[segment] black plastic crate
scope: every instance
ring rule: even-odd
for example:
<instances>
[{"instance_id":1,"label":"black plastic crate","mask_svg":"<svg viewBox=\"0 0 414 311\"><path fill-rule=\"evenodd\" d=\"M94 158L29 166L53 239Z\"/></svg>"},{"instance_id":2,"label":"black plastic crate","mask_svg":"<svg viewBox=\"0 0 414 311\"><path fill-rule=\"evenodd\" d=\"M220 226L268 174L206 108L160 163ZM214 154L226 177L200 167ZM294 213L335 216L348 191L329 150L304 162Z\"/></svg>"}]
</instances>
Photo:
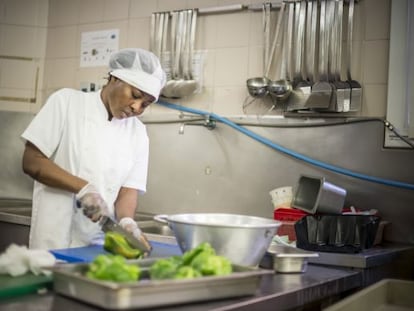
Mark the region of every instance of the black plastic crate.
<instances>
[{"instance_id":1,"label":"black plastic crate","mask_svg":"<svg viewBox=\"0 0 414 311\"><path fill-rule=\"evenodd\" d=\"M295 223L296 241L297 247L302 249L315 251L345 253L357 253L364 249L372 247L374 243L381 217L372 215L308 215L299 220Z\"/></svg>"}]
</instances>

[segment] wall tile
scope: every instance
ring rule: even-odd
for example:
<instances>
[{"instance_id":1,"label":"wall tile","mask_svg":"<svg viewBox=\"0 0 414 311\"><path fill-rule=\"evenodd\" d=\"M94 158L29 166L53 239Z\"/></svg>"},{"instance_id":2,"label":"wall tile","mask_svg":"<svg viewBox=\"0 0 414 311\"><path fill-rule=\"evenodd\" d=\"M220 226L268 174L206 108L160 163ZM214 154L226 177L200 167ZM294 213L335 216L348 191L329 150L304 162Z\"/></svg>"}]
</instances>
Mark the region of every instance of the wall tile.
<instances>
[{"instance_id":1,"label":"wall tile","mask_svg":"<svg viewBox=\"0 0 414 311\"><path fill-rule=\"evenodd\" d=\"M362 108L361 115L365 116L380 117L386 117L387 93L387 84L365 84L363 90L363 103Z\"/></svg>"},{"instance_id":2,"label":"wall tile","mask_svg":"<svg viewBox=\"0 0 414 311\"><path fill-rule=\"evenodd\" d=\"M214 99L214 88L207 87L203 87L202 92L191 95L184 99L185 101L186 106L197 109L200 109L206 111L211 111L213 107Z\"/></svg>"},{"instance_id":3,"label":"wall tile","mask_svg":"<svg viewBox=\"0 0 414 311\"><path fill-rule=\"evenodd\" d=\"M371 69L370 67L366 68L363 64L365 60L364 44L363 45L361 41L354 41L352 45L352 53L351 66L351 70L352 78L356 80L362 81L363 77L364 74L366 69ZM347 65L344 66L344 67L345 71Z\"/></svg>"},{"instance_id":4,"label":"wall tile","mask_svg":"<svg viewBox=\"0 0 414 311\"><path fill-rule=\"evenodd\" d=\"M45 77L45 83L44 88L49 89L56 90L65 87L79 88L75 83L75 79L76 71L79 65L79 58L60 58L62 59L49 60L46 62Z\"/></svg>"},{"instance_id":5,"label":"wall tile","mask_svg":"<svg viewBox=\"0 0 414 311\"><path fill-rule=\"evenodd\" d=\"M205 87L213 87L215 82L215 73L216 65L215 67L216 61L216 51L214 50L205 50L203 66L202 79L202 85Z\"/></svg>"},{"instance_id":6,"label":"wall tile","mask_svg":"<svg viewBox=\"0 0 414 311\"><path fill-rule=\"evenodd\" d=\"M130 4L129 17L130 18L150 17L153 12L157 12L157 1L137 0L130 0Z\"/></svg>"},{"instance_id":7,"label":"wall tile","mask_svg":"<svg viewBox=\"0 0 414 311\"><path fill-rule=\"evenodd\" d=\"M7 20L6 19L6 1L8 0L0 0L0 19L1 23L5 23L3 21Z\"/></svg>"},{"instance_id":8,"label":"wall tile","mask_svg":"<svg viewBox=\"0 0 414 311\"><path fill-rule=\"evenodd\" d=\"M378 40L374 41L366 41L363 45L363 63L361 63L363 67L363 80L365 84L370 84L374 83L387 84L388 78L388 56L389 52L388 45L388 40Z\"/></svg>"},{"instance_id":9,"label":"wall tile","mask_svg":"<svg viewBox=\"0 0 414 311\"><path fill-rule=\"evenodd\" d=\"M0 110L3 111L8 111L25 112L29 111L32 104L28 103L20 102L4 101L0 101ZM0 91L1 93L1 88Z\"/></svg>"},{"instance_id":10,"label":"wall tile","mask_svg":"<svg viewBox=\"0 0 414 311\"><path fill-rule=\"evenodd\" d=\"M359 5L364 5L365 9L365 12L369 12L369 14L366 14L365 23L365 40L370 40L389 39L390 18L391 10L391 0L366 0Z\"/></svg>"},{"instance_id":11,"label":"wall tile","mask_svg":"<svg viewBox=\"0 0 414 311\"><path fill-rule=\"evenodd\" d=\"M249 4L249 1L231 0L220 0L219 2L220 6L223 6L235 4Z\"/></svg>"},{"instance_id":12,"label":"wall tile","mask_svg":"<svg viewBox=\"0 0 414 311\"><path fill-rule=\"evenodd\" d=\"M192 0L188 0L188 5L186 5L190 8L208 8L220 6L222 5L222 2L219 0L198 0L196 1Z\"/></svg>"},{"instance_id":13,"label":"wall tile","mask_svg":"<svg viewBox=\"0 0 414 311\"><path fill-rule=\"evenodd\" d=\"M30 90L34 91L35 80L36 78L36 73L38 65L36 61L19 60L7 59L1 59L0 62L1 66L0 77L0 84L2 88L21 89Z\"/></svg>"},{"instance_id":14,"label":"wall tile","mask_svg":"<svg viewBox=\"0 0 414 311\"><path fill-rule=\"evenodd\" d=\"M263 65L263 47L261 46L249 46L249 48L248 53L249 51L248 60L248 78L254 77L263 76L264 72Z\"/></svg>"},{"instance_id":15,"label":"wall tile","mask_svg":"<svg viewBox=\"0 0 414 311\"><path fill-rule=\"evenodd\" d=\"M246 99L246 89L242 87L215 87L214 101L212 109L215 113L223 116L236 115L243 115L244 113L242 108L244 100Z\"/></svg>"},{"instance_id":16,"label":"wall tile","mask_svg":"<svg viewBox=\"0 0 414 311\"><path fill-rule=\"evenodd\" d=\"M221 48L226 47L234 47L247 46L248 44L250 23L246 22L247 19L248 21L250 16L246 11L241 13L234 13L229 15L227 14L219 15L217 19L217 27L219 30L217 34L217 41L216 46Z\"/></svg>"},{"instance_id":17,"label":"wall tile","mask_svg":"<svg viewBox=\"0 0 414 311\"><path fill-rule=\"evenodd\" d=\"M248 50L247 46L242 48L233 48L221 49L216 51L216 59L214 80L216 87L221 86L244 86L247 74L248 64Z\"/></svg>"},{"instance_id":18,"label":"wall tile","mask_svg":"<svg viewBox=\"0 0 414 311\"><path fill-rule=\"evenodd\" d=\"M128 19L129 11L129 0L119 0L115 1L111 0L105 0L104 11L104 21L122 20L126 20Z\"/></svg>"},{"instance_id":19,"label":"wall tile","mask_svg":"<svg viewBox=\"0 0 414 311\"><path fill-rule=\"evenodd\" d=\"M264 39L263 41L264 36L263 31L263 23L262 21L263 17L261 12L252 11L248 13L249 17L249 28L248 37L249 39L248 44L251 45L263 45ZM272 32L273 34L273 29Z\"/></svg>"},{"instance_id":20,"label":"wall tile","mask_svg":"<svg viewBox=\"0 0 414 311\"><path fill-rule=\"evenodd\" d=\"M127 44L128 47L138 47L146 49L149 49L150 39L150 22L149 18L141 18L137 19L130 19L128 23L128 27Z\"/></svg>"},{"instance_id":21,"label":"wall tile","mask_svg":"<svg viewBox=\"0 0 414 311\"><path fill-rule=\"evenodd\" d=\"M0 54L5 55L17 56L26 57L42 57L44 54L44 50L46 42L46 29L42 28L26 26L22 26L4 25L4 23L1 27L2 30L0 34Z\"/></svg>"},{"instance_id":22,"label":"wall tile","mask_svg":"<svg viewBox=\"0 0 414 311\"><path fill-rule=\"evenodd\" d=\"M353 27L353 31L352 36L354 41L360 41L364 40L366 21L367 10L365 5L364 4L365 0L364 1L360 1L355 4L354 8ZM345 5L344 14L345 26L344 28L347 32L347 26L348 20L347 22L348 14L348 7L349 6Z\"/></svg>"},{"instance_id":23,"label":"wall tile","mask_svg":"<svg viewBox=\"0 0 414 311\"><path fill-rule=\"evenodd\" d=\"M81 5L79 8L79 23L81 24L92 23L103 22L104 18L104 13L105 5L103 1L101 0L83 0Z\"/></svg>"},{"instance_id":24,"label":"wall tile","mask_svg":"<svg viewBox=\"0 0 414 311\"><path fill-rule=\"evenodd\" d=\"M51 27L56 26L73 25L77 25L79 22L79 11L81 7L82 0L69 0L71 1L63 0L54 0L49 2L49 15L48 26Z\"/></svg>"},{"instance_id":25,"label":"wall tile","mask_svg":"<svg viewBox=\"0 0 414 311\"><path fill-rule=\"evenodd\" d=\"M167 11L185 9L190 8L188 5L186 0L158 0L157 12Z\"/></svg>"},{"instance_id":26,"label":"wall tile","mask_svg":"<svg viewBox=\"0 0 414 311\"><path fill-rule=\"evenodd\" d=\"M9 88L5 87L7 88L0 88L0 96L11 97L19 98L19 100L17 101L10 101L15 103L17 104L28 103L29 103L29 98L33 98L34 94L32 90L20 88ZM5 100L0 100L0 102L5 102L3 101Z\"/></svg>"},{"instance_id":27,"label":"wall tile","mask_svg":"<svg viewBox=\"0 0 414 311\"><path fill-rule=\"evenodd\" d=\"M77 32L78 26L65 26L61 27L49 28L48 34L47 47L47 58L68 57L74 57L79 55L78 42Z\"/></svg>"},{"instance_id":28,"label":"wall tile","mask_svg":"<svg viewBox=\"0 0 414 311\"><path fill-rule=\"evenodd\" d=\"M197 26L195 44L195 49L211 49L216 48L217 44L218 28L218 16L214 15L205 16L199 15L197 22Z\"/></svg>"},{"instance_id":29,"label":"wall tile","mask_svg":"<svg viewBox=\"0 0 414 311\"><path fill-rule=\"evenodd\" d=\"M4 19L1 20L6 23L16 25L44 26L47 26L47 22L48 2L47 0L4 0L5 10L5 14Z\"/></svg>"},{"instance_id":30,"label":"wall tile","mask_svg":"<svg viewBox=\"0 0 414 311\"><path fill-rule=\"evenodd\" d=\"M148 117L155 116L172 116L176 117L180 113L176 110L170 109L155 103L150 105L149 109L146 109L146 110L143 115L144 118L148 116ZM181 101L177 100L166 99L168 100L164 100L171 103L181 103ZM177 127L178 129L178 124Z\"/></svg>"}]
</instances>

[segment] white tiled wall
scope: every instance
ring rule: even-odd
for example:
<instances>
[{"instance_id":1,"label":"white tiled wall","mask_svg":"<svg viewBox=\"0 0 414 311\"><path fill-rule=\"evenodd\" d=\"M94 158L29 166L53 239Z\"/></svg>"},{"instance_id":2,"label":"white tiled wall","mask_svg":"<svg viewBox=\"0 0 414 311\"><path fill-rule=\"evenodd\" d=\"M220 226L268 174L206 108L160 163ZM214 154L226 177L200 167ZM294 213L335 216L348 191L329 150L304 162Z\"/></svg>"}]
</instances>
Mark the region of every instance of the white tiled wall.
<instances>
[{"instance_id":1,"label":"white tiled wall","mask_svg":"<svg viewBox=\"0 0 414 311\"><path fill-rule=\"evenodd\" d=\"M48 0L0 0L0 109L4 110L25 111L33 112L38 110L41 106L42 101L39 95L42 88L42 85L48 28ZM37 100L33 103L29 103L33 98ZM5 98L13 98L13 100L5 100Z\"/></svg>"},{"instance_id":2,"label":"white tiled wall","mask_svg":"<svg viewBox=\"0 0 414 311\"><path fill-rule=\"evenodd\" d=\"M81 82L89 81L101 84L106 73L106 67L80 68L79 63L80 39L82 32L118 28L120 32L120 48L129 47L138 47L149 48L150 15L154 12L196 7L200 8L233 4L264 3L257 0L224 0L72 0L0 0L0 55L35 57L45 61L44 78L39 85L39 94L46 96L58 88L63 87L79 88ZM263 70L262 49L262 12L245 10L240 12L204 15L199 17L197 27L196 49L205 51L206 55L203 72L203 88L201 93L176 101L189 106L207 110L226 115L243 115L242 104L248 95L245 86L246 79L261 75ZM360 81L363 86L363 103L360 115L369 116L385 116L388 63L390 0L365 0L357 2L355 14L352 71L354 79ZM3 67L2 78L6 69L11 81L19 80L22 71ZM0 108L12 109L20 104L0 102ZM159 108L153 108L146 113L157 114L164 110ZM38 102L36 105L29 105L30 109L35 111L42 104ZM8 82L0 86L2 94L7 88ZM271 12L275 17L278 12Z\"/></svg>"}]
</instances>

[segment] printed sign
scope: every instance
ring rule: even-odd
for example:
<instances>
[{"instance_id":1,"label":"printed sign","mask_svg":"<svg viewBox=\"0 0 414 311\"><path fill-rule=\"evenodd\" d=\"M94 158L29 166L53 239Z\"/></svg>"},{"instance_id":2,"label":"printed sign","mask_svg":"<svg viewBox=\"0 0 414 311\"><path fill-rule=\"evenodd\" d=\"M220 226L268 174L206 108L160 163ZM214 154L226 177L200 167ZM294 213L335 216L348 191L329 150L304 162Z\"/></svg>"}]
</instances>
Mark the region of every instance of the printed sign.
<instances>
[{"instance_id":1,"label":"printed sign","mask_svg":"<svg viewBox=\"0 0 414 311\"><path fill-rule=\"evenodd\" d=\"M89 32L85 32L81 34L81 44L80 67L84 67L107 66L108 64L109 58L111 54L119 49L119 29L111 29L113 30L108 30Z\"/></svg>"}]
</instances>

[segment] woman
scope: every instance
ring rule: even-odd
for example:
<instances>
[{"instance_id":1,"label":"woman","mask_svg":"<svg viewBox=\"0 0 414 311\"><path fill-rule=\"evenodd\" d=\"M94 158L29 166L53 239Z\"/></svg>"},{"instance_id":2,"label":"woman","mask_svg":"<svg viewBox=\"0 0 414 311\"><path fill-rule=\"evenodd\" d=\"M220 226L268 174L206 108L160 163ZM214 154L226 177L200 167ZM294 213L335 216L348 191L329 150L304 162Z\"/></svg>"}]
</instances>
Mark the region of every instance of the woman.
<instances>
[{"instance_id":1,"label":"woman","mask_svg":"<svg viewBox=\"0 0 414 311\"><path fill-rule=\"evenodd\" d=\"M124 49L112 55L109 62L109 75L108 82L100 91L88 93L66 88L53 93L22 135L26 142L23 158L23 171L34 179L33 206L29 244L29 248L53 249L82 246L103 242L103 234L97 222L104 215L108 215L119 221L120 225L138 237L141 233L136 223L133 219L138 201L138 194L146 192L149 141L144 124L137 118L152 102L157 100L166 79L158 58L150 52L142 49Z\"/></svg>"}]
</instances>

